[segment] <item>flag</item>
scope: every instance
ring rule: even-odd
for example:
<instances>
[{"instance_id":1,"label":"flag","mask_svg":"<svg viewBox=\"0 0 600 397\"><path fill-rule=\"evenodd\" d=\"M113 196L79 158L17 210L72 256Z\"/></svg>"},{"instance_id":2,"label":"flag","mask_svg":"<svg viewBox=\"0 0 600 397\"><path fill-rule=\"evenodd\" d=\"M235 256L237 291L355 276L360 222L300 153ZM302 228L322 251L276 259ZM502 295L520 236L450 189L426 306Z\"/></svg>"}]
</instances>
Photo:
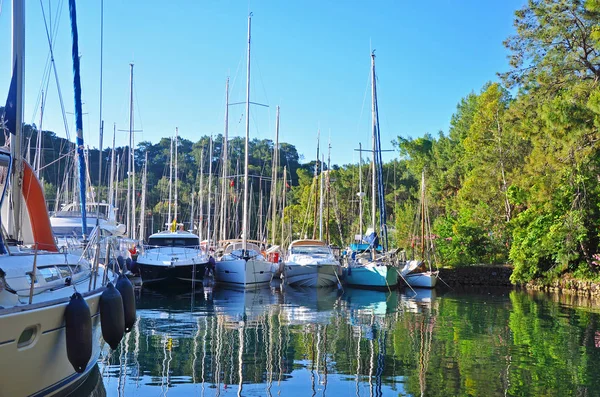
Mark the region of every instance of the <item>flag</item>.
<instances>
[{"instance_id":1,"label":"flag","mask_svg":"<svg viewBox=\"0 0 600 397\"><path fill-rule=\"evenodd\" d=\"M230 182L230 187L234 187L234 181L233 178Z\"/></svg>"},{"instance_id":2,"label":"flag","mask_svg":"<svg viewBox=\"0 0 600 397\"><path fill-rule=\"evenodd\" d=\"M290 188L290 186L286 181L286 188Z\"/></svg>"},{"instance_id":3,"label":"flag","mask_svg":"<svg viewBox=\"0 0 600 397\"><path fill-rule=\"evenodd\" d=\"M5 128L12 134L15 134L16 130L16 116L17 94L17 77L14 72L10 84L6 105L4 111L3 119ZM13 71L16 71L16 59Z\"/></svg>"}]
</instances>

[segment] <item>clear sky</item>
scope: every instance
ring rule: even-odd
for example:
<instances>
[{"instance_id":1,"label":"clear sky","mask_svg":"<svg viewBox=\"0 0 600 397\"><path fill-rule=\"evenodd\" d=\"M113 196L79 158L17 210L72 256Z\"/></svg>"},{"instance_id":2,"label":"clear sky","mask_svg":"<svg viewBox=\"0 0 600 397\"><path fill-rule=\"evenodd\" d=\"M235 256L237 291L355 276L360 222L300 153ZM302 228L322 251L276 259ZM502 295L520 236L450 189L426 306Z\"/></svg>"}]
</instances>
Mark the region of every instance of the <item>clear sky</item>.
<instances>
[{"instance_id":1,"label":"clear sky","mask_svg":"<svg viewBox=\"0 0 600 397\"><path fill-rule=\"evenodd\" d=\"M345 164L359 161L355 150L359 142L370 147L370 90L369 86L370 48L376 49L380 121L383 148L392 148L390 142L398 136L415 137L448 130L450 119L460 99L472 91L477 91L488 81L498 80L496 72L508 70L507 52L501 43L513 32L514 11L523 6L524 0L437 0L424 2L395 0L300 0L266 1L202 0L196 1L104 0L103 118L105 122L105 148L111 142L113 122L119 130L128 128L129 84L129 63L134 62L135 121L136 139L157 142L160 138L172 135L177 126L182 137L195 141L202 135L223 133L224 126L225 79L231 77L230 102L245 101L247 14L252 10L252 56L251 101L268 104L269 108L251 107L251 137L274 139L275 107L281 105L280 140L294 144L306 162L315 157L317 129L321 130L323 148L330 134L332 164ZM90 146L98 147L99 125L100 50L100 0L78 1L78 20L84 111L84 137ZM38 123L39 113L36 106L49 51L40 1L26 0L26 78L25 121ZM42 0L48 23L51 13L56 37L54 50L59 79L67 112L73 112L70 27L67 0ZM0 102L4 103L10 80L11 5L9 0L0 1ZM65 136L55 81L51 78L43 127ZM244 106L230 106L230 135L244 135ZM127 132L117 132L117 145L127 144ZM72 114L67 114L72 139L74 134Z\"/></svg>"}]
</instances>

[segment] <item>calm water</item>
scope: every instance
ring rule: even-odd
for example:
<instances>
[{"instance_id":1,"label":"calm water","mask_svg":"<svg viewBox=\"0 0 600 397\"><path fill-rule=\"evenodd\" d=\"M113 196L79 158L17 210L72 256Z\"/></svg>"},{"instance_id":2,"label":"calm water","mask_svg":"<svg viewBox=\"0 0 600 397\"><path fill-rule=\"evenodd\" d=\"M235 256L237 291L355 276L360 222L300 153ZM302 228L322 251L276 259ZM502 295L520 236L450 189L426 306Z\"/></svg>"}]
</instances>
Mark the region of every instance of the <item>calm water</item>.
<instances>
[{"instance_id":1,"label":"calm water","mask_svg":"<svg viewBox=\"0 0 600 397\"><path fill-rule=\"evenodd\" d=\"M600 396L600 325L597 313L589 302L561 302L556 298L508 290L477 292L439 292L420 291L416 297L410 291L389 293L350 289L345 290L273 288L246 292L215 287L177 296L142 291L138 298L138 319L136 327L114 352L105 347L98 367L78 394L104 396L370 396Z\"/></svg>"}]
</instances>

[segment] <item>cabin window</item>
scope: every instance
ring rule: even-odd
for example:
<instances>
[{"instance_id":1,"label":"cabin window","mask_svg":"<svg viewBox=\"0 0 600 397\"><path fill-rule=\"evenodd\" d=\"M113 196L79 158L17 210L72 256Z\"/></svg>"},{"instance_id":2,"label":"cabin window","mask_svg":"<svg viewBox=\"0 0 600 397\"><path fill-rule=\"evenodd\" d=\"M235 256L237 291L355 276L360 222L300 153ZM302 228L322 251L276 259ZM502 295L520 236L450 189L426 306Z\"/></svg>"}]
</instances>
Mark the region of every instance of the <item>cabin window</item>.
<instances>
[{"instance_id":1,"label":"cabin window","mask_svg":"<svg viewBox=\"0 0 600 397\"><path fill-rule=\"evenodd\" d=\"M199 245L199 238L164 238L157 237L149 239L149 246L170 247L195 247Z\"/></svg>"}]
</instances>

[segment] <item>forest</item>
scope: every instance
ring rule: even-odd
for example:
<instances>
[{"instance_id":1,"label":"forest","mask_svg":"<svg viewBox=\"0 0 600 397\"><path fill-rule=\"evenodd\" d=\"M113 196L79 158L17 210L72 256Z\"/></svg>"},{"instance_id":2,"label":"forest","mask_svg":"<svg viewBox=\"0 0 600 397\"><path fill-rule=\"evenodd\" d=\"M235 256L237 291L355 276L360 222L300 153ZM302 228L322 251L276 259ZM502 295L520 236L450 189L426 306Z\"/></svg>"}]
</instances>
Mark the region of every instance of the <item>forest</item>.
<instances>
[{"instance_id":1,"label":"forest","mask_svg":"<svg viewBox=\"0 0 600 397\"><path fill-rule=\"evenodd\" d=\"M511 68L498 74L499 78L459 100L448 130L415 138L397 137L393 144L398 156L382 166L390 246L406 249L409 254L415 243L414 225L420 194L421 172L425 172L432 233L429 237L436 243L439 266L461 266L508 263L514 266L512 282L521 283L536 279L548 281L569 274L577 278L599 279L600 173L599 131L600 123L600 0L531 0L514 15L515 34L505 40ZM272 230L277 230L274 243L284 244L294 238L313 237L317 229L314 207L319 183L314 176L315 161L300 165L301 156L291 143L279 143L278 182L273 194L271 184L274 141L256 139L250 142L251 204L251 237L272 240ZM197 209L201 198L204 208L199 220L210 214L218 223L220 188L225 185L231 208L228 219L231 237L239 237L240 188L243 184L244 141L240 138L230 139L228 145L230 157L227 182L221 185L223 136L214 135L212 157L209 150L210 137L205 135L196 142L178 138L179 217L189 224L192 199ZM363 231L370 225L369 158L365 157L363 164L332 165L324 178L323 238L340 247L348 246L359 232L359 174L365 191ZM171 138L162 138L158 143L140 142L135 150L136 195L141 195L141 173L148 155L147 212L147 232L160 230L166 221ZM50 131L44 131L42 175L50 211L54 209L57 192L72 165L72 161L54 161L73 150L73 145ZM88 149L88 164L91 186L100 186L100 199L106 199L111 151L109 147L102 152L102 183L98 183L98 149ZM115 149L120 162L119 189L124 193L127 185L126 165L127 149L120 147ZM34 148L37 135L36 125L27 125L24 137ZM276 219L271 220L271 196L278 207ZM119 193L118 207L124 211L124 194ZM208 173L214 176L209 192ZM208 195L212 197L210 210L207 201ZM30 149L30 159L35 156L34 149ZM281 213L285 195L282 227Z\"/></svg>"}]
</instances>

